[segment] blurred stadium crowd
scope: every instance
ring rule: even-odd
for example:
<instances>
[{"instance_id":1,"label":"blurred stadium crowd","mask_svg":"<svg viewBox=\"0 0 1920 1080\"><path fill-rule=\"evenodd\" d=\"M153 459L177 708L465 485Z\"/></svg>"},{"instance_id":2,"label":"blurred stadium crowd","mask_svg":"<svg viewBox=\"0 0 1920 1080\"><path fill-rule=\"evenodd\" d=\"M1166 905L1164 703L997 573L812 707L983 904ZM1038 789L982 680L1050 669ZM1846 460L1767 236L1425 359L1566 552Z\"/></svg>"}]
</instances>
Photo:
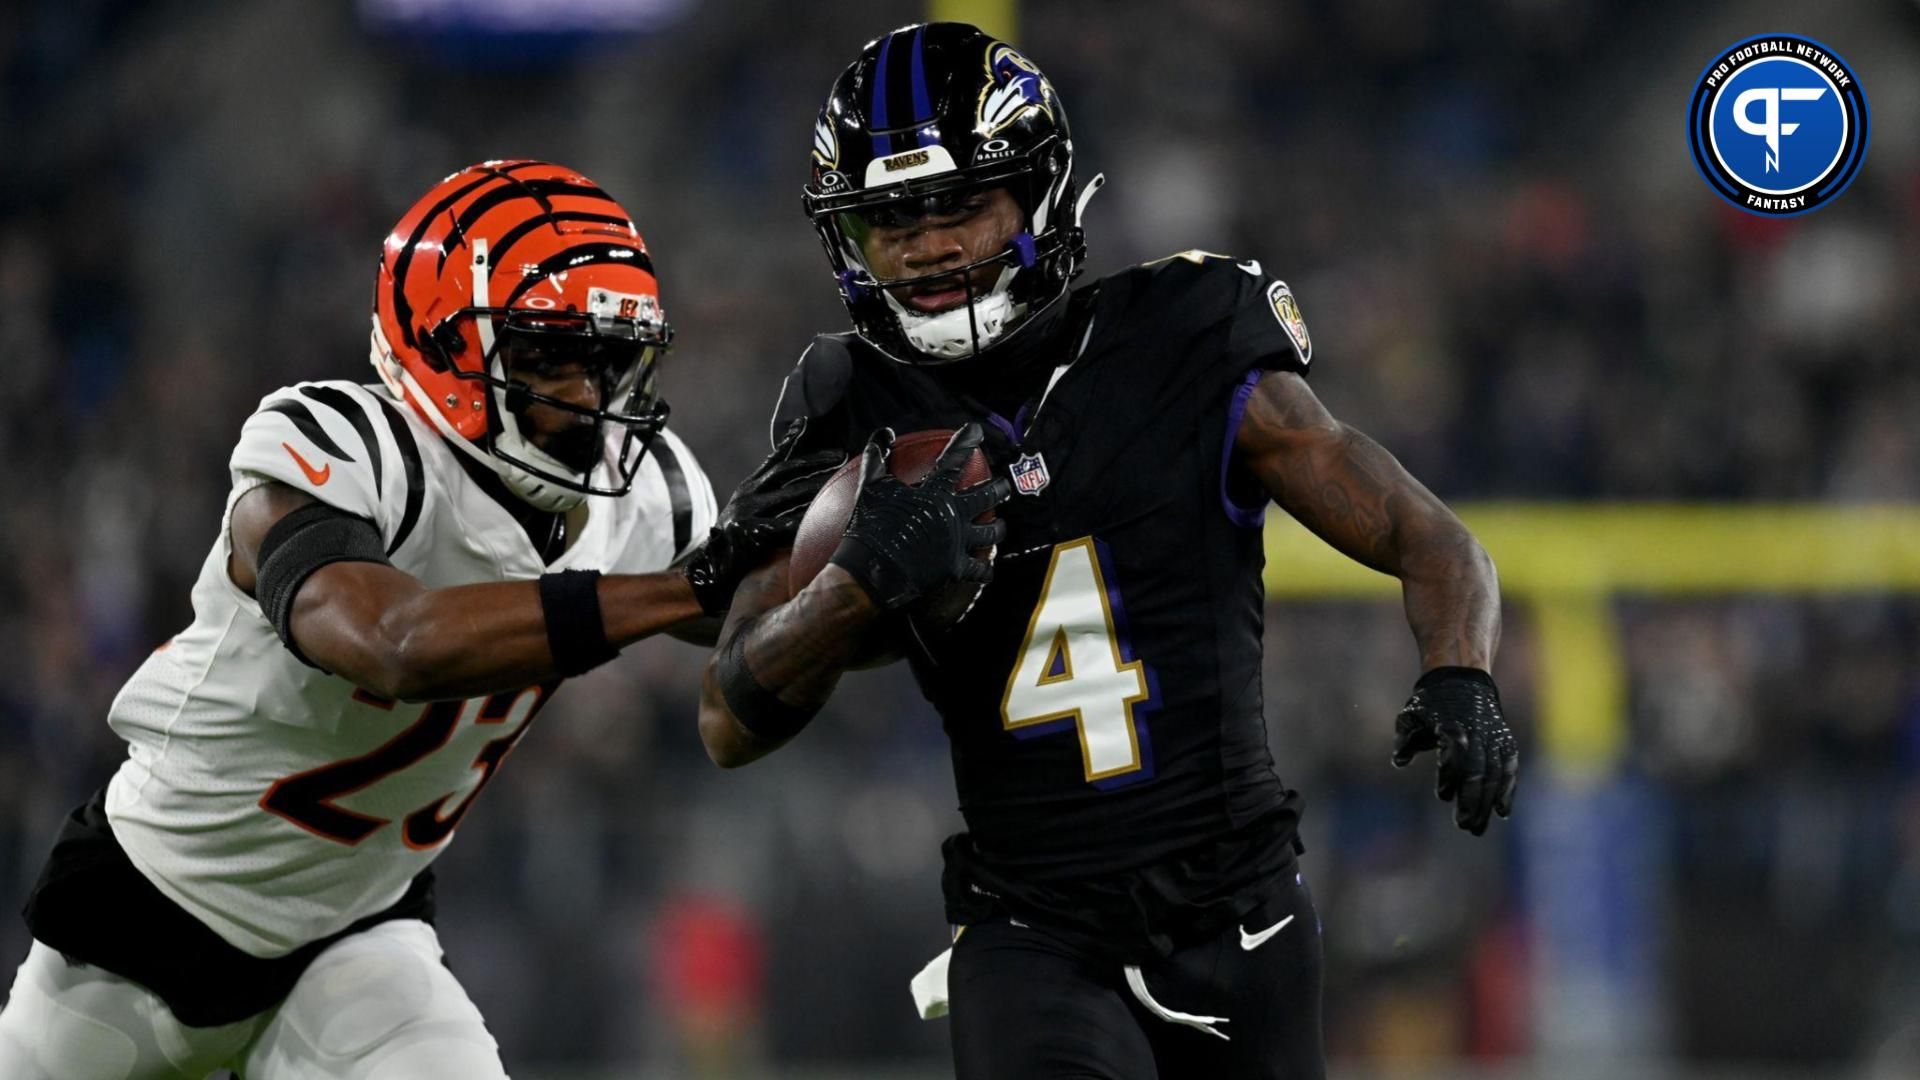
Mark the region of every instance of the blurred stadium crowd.
<instances>
[{"instance_id":1,"label":"blurred stadium crowd","mask_svg":"<svg viewBox=\"0 0 1920 1080\"><path fill-rule=\"evenodd\" d=\"M1088 217L1096 273L1193 246L1257 258L1293 284L1316 339L1316 390L1448 499L1920 500L1920 8L1895 0L1831 6L1809 25L1798 6L1544 0L1324 3L1030 3L1017 38L1063 92L1085 167L1112 180ZM680 340L664 380L675 423L723 490L759 459L778 383L812 333L845 324L817 245L798 209L812 115L833 76L863 40L917 13L903 5L652 0L643 32L504 35L391 19L415 5L19 0L0 19L0 448L10 475L0 545L0 896L22 899L61 815L105 779L119 754L104 709L144 653L188 621L187 588L218 525L232 440L259 396L292 380L366 376L367 316L377 245L398 212L439 176L481 157L547 157L581 168L637 212ZM1305 862L1327 927L1329 1041L1346 1060L1519 1062L1599 1048L1627 1057L1916 1069L1920 1007L1920 597L1624 601L1634 737L1627 769L1599 794L1608 828L1519 843L1556 819L1523 778L1516 821L1477 843L1453 831L1425 778L1386 768L1389 726L1417 662L1395 605L1329 603L1276 605L1268 622L1268 718L1281 775L1308 795ZM946 1033L912 1018L905 980L943 944L936 842L957 823L942 733L901 670L856 677L793 749L740 774L712 769L692 727L697 650L649 642L560 695L441 864L443 938L512 1062L644 1061L709 1075L801 1062L940 1062ZM1720 204L1693 173L1682 137L1684 102L1700 63L1721 44L1778 27L1825 39L1860 71L1876 120L1865 172L1837 205L1809 218L1763 222ZM1605 882L1611 987L1559 986L1533 955L1532 902L1565 868L1538 853L1586 847ZM1523 613L1513 614L1499 671L1514 718L1529 717L1536 652ZM0 966L25 955L25 928L0 918ZM1565 1001L1609 1000L1584 1032Z\"/></svg>"}]
</instances>

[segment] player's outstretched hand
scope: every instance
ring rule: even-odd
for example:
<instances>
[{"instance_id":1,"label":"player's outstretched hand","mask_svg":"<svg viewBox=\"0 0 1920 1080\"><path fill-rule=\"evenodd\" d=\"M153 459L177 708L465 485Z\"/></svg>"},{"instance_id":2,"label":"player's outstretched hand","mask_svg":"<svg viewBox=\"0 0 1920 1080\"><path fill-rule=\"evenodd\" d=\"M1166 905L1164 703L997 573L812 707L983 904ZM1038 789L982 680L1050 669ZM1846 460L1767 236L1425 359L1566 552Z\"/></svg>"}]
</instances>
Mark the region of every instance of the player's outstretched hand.
<instances>
[{"instance_id":1,"label":"player's outstretched hand","mask_svg":"<svg viewBox=\"0 0 1920 1080\"><path fill-rule=\"evenodd\" d=\"M1002 477L963 491L956 491L963 466L984 440L981 426L975 421L957 430L924 480L915 487L889 474L885 461L894 437L890 428L875 432L864 449L858 492L848 526L830 562L845 569L881 608L895 610L951 581L983 583L992 579L991 562L972 553L996 545L1005 535L1005 523L976 524L974 519L1008 499L1012 485Z\"/></svg>"},{"instance_id":2,"label":"player's outstretched hand","mask_svg":"<svg viewBox=\"0 0 1920 1080\"><path fill-rule=\"evenodd\" d=\"M1437 759L1436 795L1441 799L1455 802L1455 824L1479 836L1485 832L1492 812L1504 818L1511 814L1519 764L1517 745L1503 717L1497 686L1487 672L1467 667L1441 667L1423 674L1397 717L1392 764L1405 768L1420 751L1435 750Z\"/></svg>"},{"instance_id":3,"label":"player's outstretched hand","mask_svg":"<svg viewBox=\"0 0 1920 1080\"><path fill-rule=\"evenodd\" d=\"M733 492L706 540L690 554L683 568L704 611L711 615L724 614L740 581L783 548L791 546L807 507L847 456L839 450L823 450L801 455L797 450L806 428L806 417L793 419L770 455Z\"/></svg>"}]
</instances>

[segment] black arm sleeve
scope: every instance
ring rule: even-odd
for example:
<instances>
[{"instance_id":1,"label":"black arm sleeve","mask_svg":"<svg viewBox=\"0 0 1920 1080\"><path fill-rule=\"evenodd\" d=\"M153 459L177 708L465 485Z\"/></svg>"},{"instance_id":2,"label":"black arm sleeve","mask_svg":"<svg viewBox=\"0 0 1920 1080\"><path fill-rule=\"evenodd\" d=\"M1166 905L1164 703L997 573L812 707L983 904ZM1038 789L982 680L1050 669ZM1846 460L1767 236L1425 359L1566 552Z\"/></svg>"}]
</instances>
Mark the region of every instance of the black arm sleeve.
<instances>
[{"instance_id":1,"label":"black arm sleeve","mask_svg":"<svg viewBox=\"0 0 1920 1080\"><path fill-rule=\"evenodd\" d=\"M364 561L390 565L379 531L371 522L323 503L313 503L289 512L271 527L259 546L255 593L264 614L291 653L305 665L320 668L303 654L292 637L290 622L296 592L315 571L333 562Z\"/></svg>"}]
</instances>

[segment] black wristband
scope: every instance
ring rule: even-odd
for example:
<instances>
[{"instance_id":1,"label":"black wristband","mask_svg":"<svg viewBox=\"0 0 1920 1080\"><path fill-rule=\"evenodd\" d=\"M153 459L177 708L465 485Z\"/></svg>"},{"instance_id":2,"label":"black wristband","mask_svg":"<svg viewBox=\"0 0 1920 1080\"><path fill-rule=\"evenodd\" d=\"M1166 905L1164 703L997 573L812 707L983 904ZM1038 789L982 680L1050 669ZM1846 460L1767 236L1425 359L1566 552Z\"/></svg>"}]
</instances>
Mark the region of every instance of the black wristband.
<instances>
[{"instance_id":1,"label":"black wristband","mask_svg":"<svg viewBox=\"0 0 1920 1080\"><path fill-rule=\"evenodd\" d=\"M1426 672L1416 681L1415 689L1420 689L1439 682L1454 679L1476 682L1489 686L1495 685L1491 674L1481 669L1463 666L1440 666Z\"/></svg>"},{"instance_id":2,"label":"black wristband","mask_svg":"<svg viewBox=\"0 0 1920 1080\"><path fill-rule=\"evenodd\" d=\"M776 693L760 683L749 670L745 657L746 640L751 622L738 627L728 642L719 662L716 674L727 708L739 723L760 739L782 741L795 735L811 721L819 709L792 705L780 700Z\"/></svg>"},{"instance_id":3,"label":"black wristband","mask_svg":"<svg viewBox=\"0 0 1920 1080\"><path fill-rule=\"evenodd\" d=\"M599 571L568 570L543 575L539 580L540 597L545 620L547 639L557 673L565 677L579 675L614 658L619 652L607 638L598 592Z\"/></svg>"}]
</instances>

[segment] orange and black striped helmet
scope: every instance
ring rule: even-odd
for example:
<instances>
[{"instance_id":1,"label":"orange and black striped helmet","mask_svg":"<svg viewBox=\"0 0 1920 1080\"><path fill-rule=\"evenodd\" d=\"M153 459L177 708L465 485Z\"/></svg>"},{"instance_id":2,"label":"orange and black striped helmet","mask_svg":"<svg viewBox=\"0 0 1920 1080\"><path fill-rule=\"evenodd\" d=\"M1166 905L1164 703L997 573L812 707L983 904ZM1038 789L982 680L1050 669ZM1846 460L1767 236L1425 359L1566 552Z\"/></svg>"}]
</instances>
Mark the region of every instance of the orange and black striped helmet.
<instances>
[{"instance_id":1,"label":"orange and black striped helmet","mask_svg":"<svg viewBox=\"0 0 1920 1080\"><path fill-rule=\"evenodd\" d=\"M384 382L453 443L496 471L517 495L541 510L564 510L590 495L622 495L629 489L647 449L669 412L654 390L654 367L672 340L648 249L625 208L585 176L563 166L532 160L486 161L452 174L429 191L398 221L385 241L375 287L371 357ZM602 439L581 453L556 457L522 435L517 416L534 402L591 416ZM601 377L599 402L592 409L536 393L513 370L517 355L579 362Z\"/></svg>"}]
</instances>

